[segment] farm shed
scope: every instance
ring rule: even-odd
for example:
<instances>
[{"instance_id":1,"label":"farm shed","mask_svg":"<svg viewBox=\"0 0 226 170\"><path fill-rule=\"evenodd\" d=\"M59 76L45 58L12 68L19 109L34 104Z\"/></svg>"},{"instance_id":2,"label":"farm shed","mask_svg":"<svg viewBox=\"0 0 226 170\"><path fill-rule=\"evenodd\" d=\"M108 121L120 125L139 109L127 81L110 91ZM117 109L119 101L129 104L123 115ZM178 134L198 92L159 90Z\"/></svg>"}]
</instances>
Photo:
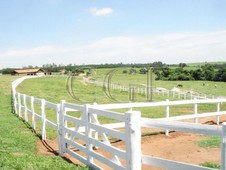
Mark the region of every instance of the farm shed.
<instances>
[{"instance_id":1,"label":"farm shed","mask_svg":"<svg viewBox=\"0 0 226 170\"><path fill-rule=\"evenodd\" d=\"M12 75L45 75L46 74L45 71L39 68L35 69L29 69L15 70L13 71Z\"/></svg>"}]
</instances>

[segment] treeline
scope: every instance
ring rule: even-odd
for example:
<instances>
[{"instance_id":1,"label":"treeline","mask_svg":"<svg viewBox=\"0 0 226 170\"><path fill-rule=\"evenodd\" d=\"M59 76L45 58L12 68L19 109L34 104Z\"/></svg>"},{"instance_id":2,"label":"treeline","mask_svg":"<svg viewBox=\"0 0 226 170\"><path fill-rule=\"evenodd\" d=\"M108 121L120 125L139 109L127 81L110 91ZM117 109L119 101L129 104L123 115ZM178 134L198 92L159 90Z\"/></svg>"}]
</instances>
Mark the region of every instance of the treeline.
<instances>
[{"instance_id":1,"label":"treeline","mask_svg":"<svg viewBox=\"0 0 226 170\"><path fill-rule=\"evenodd\" d=\"M180 67L173 69L167 66L153 68L153 71L156 75L156 80L166 80L175 81L180 80L185 81L194 80L198 80L217 81L222 81L226 82L226 67L218 66L218 70L214 65L208 64L206 64L197 69L187 70L189 69L184 69L184 67Z\"/></svg>"},{"instance_id":2,"label":"treeline","mask_svg":"<svg viewBox=\"0 0 226 170\"><path fill-rule=\"evenodd\" d=\"M121 63L109 64L108 63L104 64L99 64L81 65L72 64L64 65L58 65L54 63L49 64L45 64L40 67L41 68L47 72L62 72L62 70L65 70L67 72L75 72L80 69L83 68L90 68L94 69L105 68L118 68L125 67L140 68L147 67L145 68L154 67L161 67L165 65L166 65L159 61L158 62L148 63L142 64L144 63L137 63L125 64ZM1 73L6 74L10 74L15 70L21 68L6 68L1 70L0 71ZM27 69L38 68L37 66L34 67L30 65L28 66L24 66L23 69Z\"/></svg>"},{"instance_id":3,"label":"treeline","mask_svg":"<svg viewBox=\"0 0 226 170\"><path fill-rule=\"evenodd\" d=\"M158 62L148 63L139 63L123 64L124 63L107 64L109 63L103 64L77 65L75 64L62 65L58 65L54 63L50 64L44 64L41 68L47 72L62 72L62 71L66 74L70 72L75 73L83 72L81 71L85 68L99 69L102 68L123 68L121 67L131 68L129 72L131 74L137 73L137 69L139 74L146 74L149 68L153 68L152 69L156 76L156 80L169 80L173 81L180 80L199 80L218 81L222 81L226 82L226 63L221 64L210 64L206 63L205 65L201 66L196 69L192 69L190 70L188 65L184 63L175 64L173 65L169 65L165 64L160 61L156 61ZM14 70L19 68L6 68L1 70L0 69L0 73L5 74L11 74ZM39 68L36 66L34 67L30 65L22 68L24 69ZM125 74L128 71L124 71Z\"/></svg>"}]
</instances>

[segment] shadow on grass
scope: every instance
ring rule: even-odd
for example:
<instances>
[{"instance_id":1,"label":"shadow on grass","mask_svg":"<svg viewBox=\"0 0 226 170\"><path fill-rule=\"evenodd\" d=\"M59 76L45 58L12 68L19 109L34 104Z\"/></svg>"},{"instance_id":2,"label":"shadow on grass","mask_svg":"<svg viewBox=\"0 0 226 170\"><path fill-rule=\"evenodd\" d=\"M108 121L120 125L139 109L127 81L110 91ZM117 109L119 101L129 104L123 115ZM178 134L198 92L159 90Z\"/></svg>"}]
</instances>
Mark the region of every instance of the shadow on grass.
<instances>
[{"instance_id":1,"label":"shadow on grass","mask_svg":"<svg viewBox=\"0 0 226 170\"><path fill-rule=\"evenodd\" d=\"M38 131L33 129L31 125L22 118L20 117L16 114L14 114L19 120L23 122L27 129L29 129L32 133L36 135L42 143L43 145L48 151L49 152L56 156L59 156L59 153L50 146L47 142L48 141L42 140L42 136ZM74 164L70 159L66 157L62 157L62 159L68 162L69 163L70 163ZM74 165L76 166L80 166L77 164Z\"/></svg>"}]
</instances>

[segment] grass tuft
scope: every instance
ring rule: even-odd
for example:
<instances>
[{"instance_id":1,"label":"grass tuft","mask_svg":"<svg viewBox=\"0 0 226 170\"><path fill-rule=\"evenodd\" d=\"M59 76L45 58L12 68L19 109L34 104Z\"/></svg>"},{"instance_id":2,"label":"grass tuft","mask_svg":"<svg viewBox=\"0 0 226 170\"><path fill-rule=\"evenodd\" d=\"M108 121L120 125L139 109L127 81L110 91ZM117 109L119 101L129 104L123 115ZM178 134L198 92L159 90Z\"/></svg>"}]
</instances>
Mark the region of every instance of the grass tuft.
<instances>
[{"instance_id":1,"label":"grass tuft","mask_svg":"<svg viewBox=\"0 0 226 170\"><path fill-rule=\"evenodd\" d=\"M216 169L220 169L220 166L221 165L217 164L210 162L206 162L202 164L199 165L206 167Z\"/></svg>"},{"instance_id":2,"label":"grass tuft","mask_svg":"<svg viewBox=\"0 0 226 170\"><path fill-rule=\"evenodd\" d=\"M208 137L204 139L197 142L197 144L201 147L209 149L211 148L215 148L218 147L216 148L220 147L221 143L220 137L212 136L213 137Z\"/></svg>"}]
</instances>

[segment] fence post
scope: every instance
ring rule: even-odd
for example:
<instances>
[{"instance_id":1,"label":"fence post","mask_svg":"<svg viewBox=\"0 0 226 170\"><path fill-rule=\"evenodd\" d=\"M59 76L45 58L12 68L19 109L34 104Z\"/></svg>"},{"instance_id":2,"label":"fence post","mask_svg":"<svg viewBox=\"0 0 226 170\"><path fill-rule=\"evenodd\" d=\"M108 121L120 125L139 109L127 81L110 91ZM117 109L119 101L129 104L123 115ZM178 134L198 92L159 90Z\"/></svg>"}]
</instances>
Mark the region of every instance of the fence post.
<instances>
[{"instance_id":1,"label":"fence post","mask_svg":"<svg viewBox=\"0 0 226 170\"><path fill-rule=\"evenodd\" d=\"M14 112L15 114L18 114L18 110L17 110L17 98L16 98L16 91L15 91L15 87L12 88L13 104L14 104ZM14 85L13 85L14 86Z\"/></svg>"},{"instance_id":2,"label":"fence post","mask_svg":"<svg viewBox=\"0 0 226 170\"><path fill-rule=\"evenodd\" d=\"M32 95L31 100L31 104L32 118L32 127L35 131L36 127L35 117L34 104L34 98Z\"/></svg>"},{"instance_id":3,"label":"fence post","mask_svg":"<svg viewBox=\"0 0 226 170\"><path fill-rule=\"evenodd\" d=\"M89 108L89 104L85 104L84 106L84 110L83 115L85 119L86 124L85 125L85 129L86 141L87 157L88 164L91 165L93 162L93 157L91 157L89 153L90 153L91 150L92 152L92 144L90 144L89 139L90 138L92 138L92 134L91 130L89 126L91 125L89 125L90 123L90 119Z\"/></svg>"},{"instance_id":4,"label":"fence post","mask_svg":"<svg viewBox=\"0 0 226 170\"><path fill-rule=\"evenodd\" d=\"M126 164L127 170L141 170L141 129L141 125L140 121L141 117L141 113L138 111L129 111L131 112L127 112L125 116L126 116L125 128L126 132L126 155L127 153Z\"/></svg>"},{"instance_id":5,"label":"fence post","mask_svg":"<svg viewBox=\"0 0 226 170\"><path fill-rule=\"evenodd\" d=\"M18 93L18 114L20 118L21 116L21 95L22 94Z\"/></svg>"},{"instance_id":6,"label":"fence post","mask_svg":"<svg viewBox=\"0 0 226 170\"><path fill-rule=\"evenodd\" d=\"M59 115L58 133L58 140L59 154L62 158L65 151L66 147L65 149L65 136L64 125L64 121L65 107L64 109L65 100L61 100L60 104Z\"/></svg>"},{"instance_id":7,"label":"fence post","mask_svg":"<svg viewBox=\"0 0 226 170\"><path fill-rule=\"evenodd\" d=\"M61 145L60 132L59 134L60 130L59 126L60 122L59 124L60 109L60 106L62 105L58 104L57 105L57 110L56 111L57 115L57 119L56 123L57 127L57 133L58 147L58 155L60 152L60 147L61 149L60 143Z\"/></svg>"},{"instance_id":8,"label":"fence post","mask_svg":"<svg viewBox=\"0 0 226 170\"><path fill-rule=\"evenodd\" d=\"M216 120L218 126L220 122L220 116L218 114ZM220 102L218 102L217 105L217 111L219 114L220 110ZM218 99L219 99L219 98L218 97Z\"/></svg>"},{"instance_id":9,"label":"fence post","mask_svg":"<svg viewBox=\"0 0 226 170\"><path fill-rule=\"evenodd\" d=\"M166 99L166 118L167 120L170 116L169 113L170 115L169 101L169 99ZM165 132L165 135L168 136L169 136L169 132L168 128Z\"/></svg>"},{"instance_id":10,"label":"fence post","mask_svg":"<svg viewBox=\"0 0 226 170\"><path fill-rule=\"evenodd\" d=\"M46 121L45 106L45 101L43 98L41 101L41 109L42 123L42 140L46 140Z\"/></svg>"},{"instance_id":11,"label":"fence post","mask_svg":"<svg viewBox=\"0 0 226 170\"><path fill-rule=\"evenodd\" d=\"M26 95L24 93L23 97L24 107L24 113L25 121L28 122L27 108Z\"/></svg>"},{"instance_id":12,"label":"fence post","mask_svg":"<svg viewBox=\"0 0 226 170\"><path fill-rule=\"evenodd\" d=\"M130 112L134 109L133 108L131 105L132 101L129 101L130 108L129 106L128 111L129 112Z\"/></svg>"},{"instance_id":13,"label":"fence post","mask_svg":"<svg viewBox=\"0 0 226 170\"><path fill-rule=\"evenodd\" d=\"M92 114L92 119L90 119L90 122L95 123L93 124L97 123L98 119L97 114ZM94 131L94 137L97 141L98 139L98 132L96 131L91 130L91 134L93 134ZM96 146L93 147L95 151L96 150L99 148ZM96 102L95 101L93 104L94 106L98 104ZM91 120L92 120L92 121L91 122Z\"/></svg>"},{"instance_id":14,"label":"fence post","mask_svg":"<svg viewBox=\"0 0 226 170\"><path fill-rule=\"evenodd\" d=\"M221 161L220 170L225 170L226 168L226 122L224 122L222 128L222 132L221 147Z\"/></svg>"},{"instance_id":15,"label":"fence post","mask_svg":"<svg viewBox=\"0 0 226 170\"><path fill-rule=\"evenodd\" d=\"M194 123L197 124L198 122L198 118L197 117L198 111L197 102L197 98L194 98L194 116L195 114Z\"/></svg>"}]
</instances>

